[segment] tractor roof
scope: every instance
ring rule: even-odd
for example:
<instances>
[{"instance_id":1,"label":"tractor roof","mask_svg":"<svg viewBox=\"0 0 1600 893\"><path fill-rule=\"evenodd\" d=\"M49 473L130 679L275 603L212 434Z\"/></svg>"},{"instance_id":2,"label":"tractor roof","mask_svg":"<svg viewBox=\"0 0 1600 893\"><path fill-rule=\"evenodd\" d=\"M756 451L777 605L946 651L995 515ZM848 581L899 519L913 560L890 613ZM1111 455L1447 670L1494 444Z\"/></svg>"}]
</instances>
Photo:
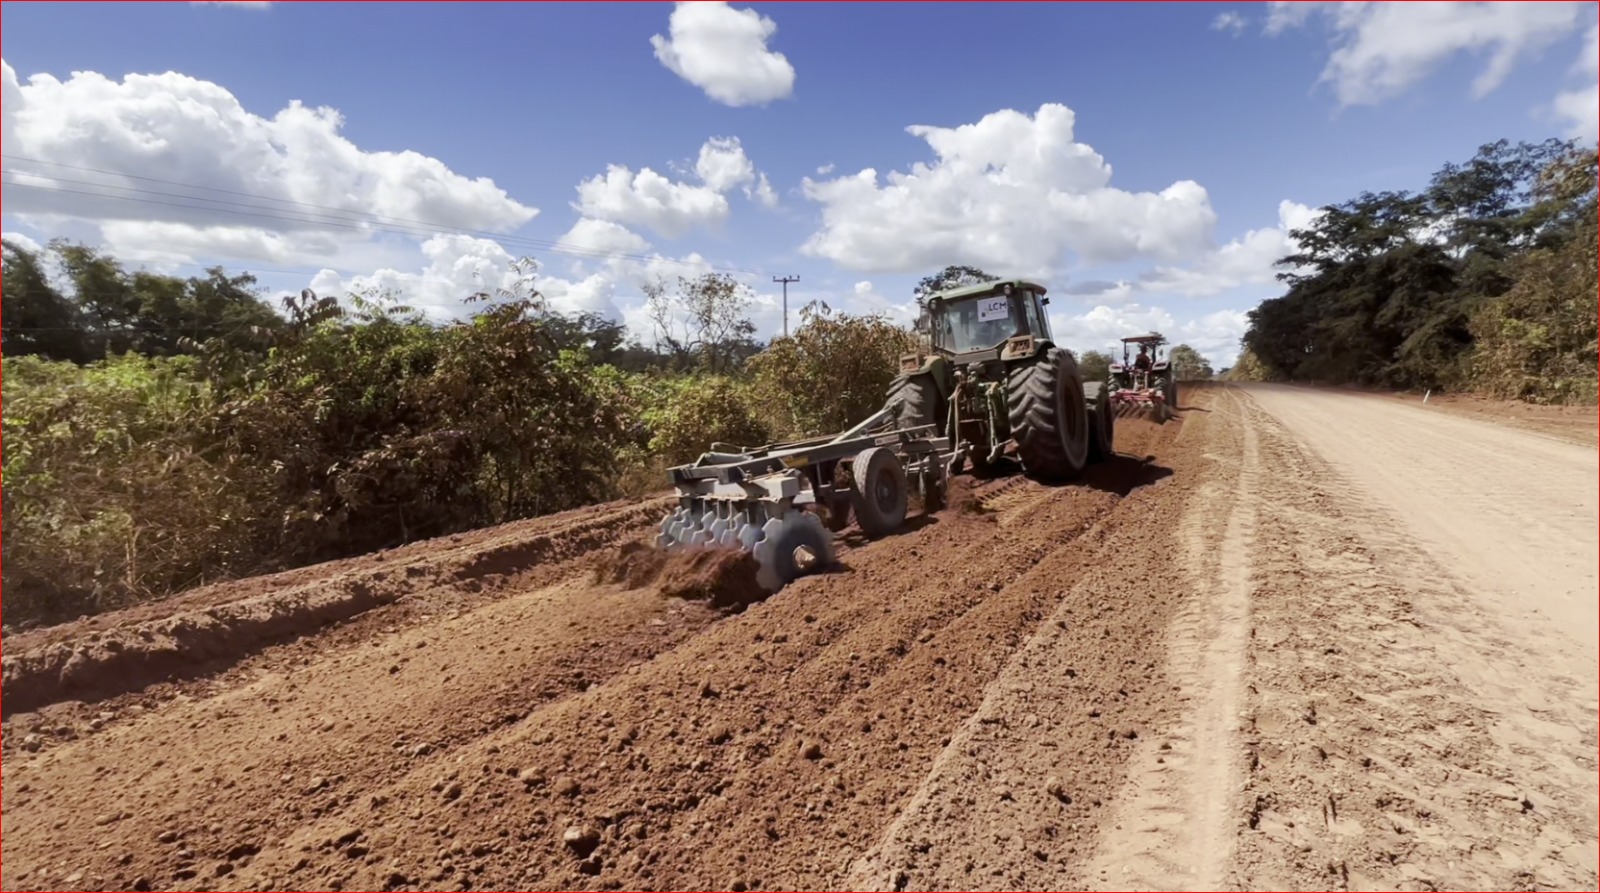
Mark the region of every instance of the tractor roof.
<instances>
[{"instance_id":1,"label":"tractor roof","mask_svg":"<svg viewBox=\"0 0 1600 893\"><path fill-rule=\"evenodd\" d=\"M927 302L941 302L955 300L986 294L1008 285L1020 290L1030 290L1042 295L1047 292L1046 287L1033 281L1022 279L1003 279L938 291L927 298Z\"/></svg>"},{"instance_id":2,"label":"tractor roof","mask_svg":"<svg viewBox=\"0 0 1600 893\"><path fill-rule=\"evenodd\" d=\"M1151 332L1143 334L1125 337L1121 339L1122 343L1165 343L1165 337L1159 333Z\"/></svg>"}]
</instances>

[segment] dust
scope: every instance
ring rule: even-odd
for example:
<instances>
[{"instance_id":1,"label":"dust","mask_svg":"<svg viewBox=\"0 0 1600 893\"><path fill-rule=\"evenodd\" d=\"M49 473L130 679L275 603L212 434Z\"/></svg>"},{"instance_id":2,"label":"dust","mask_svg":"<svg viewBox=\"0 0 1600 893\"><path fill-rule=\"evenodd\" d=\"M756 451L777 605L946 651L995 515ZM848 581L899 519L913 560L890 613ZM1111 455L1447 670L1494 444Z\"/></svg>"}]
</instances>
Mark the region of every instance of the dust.
<instances>
[{"instance_id":1,"label":"dust","mask_svg":"<svg viewBox=\"0 0 1600 893\"><path fill-rule=\"evenodd\" d=\"M598 555L593 564L594 583L620 585L627 589L653 588L664 597L706 602L716 608L737 611L766 598L769 593L757 582L758 565L748 552L710 549L668 553L641 542L630 542Z\"/></svg>"},{"instance_id":2,"label":"dust","mask_svg":"<svg viewBox=\"0 0 1600 893\"><path fill-rule=\"evenodd\" d=\"M594 556L591 566L591 579L596 585L619 584L628 589L642 588L655 581L660 575L670 555L643 542L635 541L624 543L610 550L601 551Z\"/></svg>"},{"instance_id":3,"label":"dust","mask_svg":"<svg viewBox=\"0 0 1600 893\"><path fill-rule=\"evenodd\" d=\"M951 476L946 484L945 505L945 513L952 515L987 515L992 512L983 504L977 490L979 483L968 475Z\"/></svg>"},{"instance_id":4,"label":"dust","mask_svg":"<svg viewBox=\"0 0 1600 893\"><path fill-rule=\"evenodd\" d=\"M1136 412L1129 416L1118 418L1115 424L1114 435L1114 445L1117 452L1136 457L1148 457L1155 444L1168 434L1171 423L1159 421L1155 415L1147 412Z\"/></svg>"}]
</instances>

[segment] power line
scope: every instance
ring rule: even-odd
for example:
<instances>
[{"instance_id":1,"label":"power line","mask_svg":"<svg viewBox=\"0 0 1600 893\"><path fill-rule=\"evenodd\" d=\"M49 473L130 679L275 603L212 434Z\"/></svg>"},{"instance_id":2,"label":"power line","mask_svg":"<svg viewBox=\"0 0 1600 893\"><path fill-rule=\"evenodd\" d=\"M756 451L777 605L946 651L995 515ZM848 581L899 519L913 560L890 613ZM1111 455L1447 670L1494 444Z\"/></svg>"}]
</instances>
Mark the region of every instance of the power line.
<instances>
[{"instance_id":1,"label":"power line","mask_svg":"<svg viewBox=\"0 0 1600 893\"><path fill-rule=\"evenodd\" d=\"M317 226L380 232L416 237L423 235L469 235L509 244L598 259L627 259L645 263L660 263L750 275L762 275L761 271L623 252L608 252L557 241L501 234L487 231L349 209L103 169L0 153L3 158L177 187L276 203L295 207L273 208L249 203L61 177L13 168L0 171L11 176L43 176L53 181L187 201L211 203L200 205L57 187L7 180L5 184L18 187L165 206L194 211L207 211ZM310 209L307 216L284 216L299 208Z\"/></svg>"}]
</instances>

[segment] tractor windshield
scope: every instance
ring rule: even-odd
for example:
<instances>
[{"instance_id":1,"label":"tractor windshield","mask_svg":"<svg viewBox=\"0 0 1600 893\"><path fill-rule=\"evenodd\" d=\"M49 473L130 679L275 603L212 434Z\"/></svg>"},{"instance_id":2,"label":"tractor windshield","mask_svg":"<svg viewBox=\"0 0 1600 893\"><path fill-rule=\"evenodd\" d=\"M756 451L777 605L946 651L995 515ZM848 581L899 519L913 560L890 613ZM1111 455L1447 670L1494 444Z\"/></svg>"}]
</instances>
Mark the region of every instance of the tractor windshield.
<instances>
[{"instance_id":1,"label":"tractor windshield","mask_svg":"<svg viewBox=\"0 0 1600 893\"><path fill-rule=\"evenodd\" d=\"M945 302L935 310L933 335L936 346L953 353L961 353L996 348L1009 338L1019 335L1033 334L1027 318L1019 311L1018 306L1031 300L1031 295L1023 292L1014 299L1005 295L990 295Z\"/></svg>"}]
</instances>

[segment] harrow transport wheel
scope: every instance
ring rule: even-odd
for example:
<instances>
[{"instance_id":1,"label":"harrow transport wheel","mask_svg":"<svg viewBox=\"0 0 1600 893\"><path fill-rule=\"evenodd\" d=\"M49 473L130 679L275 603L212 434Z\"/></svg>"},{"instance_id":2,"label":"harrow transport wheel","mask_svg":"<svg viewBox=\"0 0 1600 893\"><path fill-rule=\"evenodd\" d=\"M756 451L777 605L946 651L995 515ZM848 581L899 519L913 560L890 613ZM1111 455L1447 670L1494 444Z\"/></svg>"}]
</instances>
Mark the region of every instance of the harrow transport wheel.
<instances>
[{"instance_id":1,"label":"harrow transport wheel","mask_svg":"<svg viewBox=\"0 0 1600 893\"><path fill-rule=\"evenodd\" d=\"M892 533L902 525L906 516L908 499L906 474L899 460L891 450L881 447L871 447L858 454L853 461L851 499L857 521L866 536L875 539Z\"/></svg>"},{"instance_id":2,"label":"harrow transport wheel","mask_svg":"<svg viewBox=\"0 0 1600 893\"><path fill-rule=\"evenodd\" d=\"M901 428L938 424L938 413L939 393L933 377L927 374L901 374L894 379L888 390L886 405L892 412L897 426Z\"/></svg>"},{"instance_id":3,"label":"harrow transport wheel","mask_svg":"<svg viewBox=\"0 0 1600 893\"><path fill-rule=\"evenodd\" d=\"M1084 388L1076 362L1068 352L1052 347L1031 362L1011 369L1007 384L1007 404L1010 428L1024 472L1031 478L1052 482L1068 480L1081 473L1088 459L1090 444L1090 427Z\"/></svg>"},{"instance_id":4,"label":"harrow transport wheel","mask_svg":"<svg viewBox=\"0 0 1600 893\"><path fill-rule=\"evenodd\" d=\"M1084 395L1090 420L1091 432L1089 452L1089 462L1102 462L1114 456L1114 430L1115 414L1111 405L1111 397L1105 385L1099 382L1092 382L1084 384Z\"/></svg>"}]
</instances>

